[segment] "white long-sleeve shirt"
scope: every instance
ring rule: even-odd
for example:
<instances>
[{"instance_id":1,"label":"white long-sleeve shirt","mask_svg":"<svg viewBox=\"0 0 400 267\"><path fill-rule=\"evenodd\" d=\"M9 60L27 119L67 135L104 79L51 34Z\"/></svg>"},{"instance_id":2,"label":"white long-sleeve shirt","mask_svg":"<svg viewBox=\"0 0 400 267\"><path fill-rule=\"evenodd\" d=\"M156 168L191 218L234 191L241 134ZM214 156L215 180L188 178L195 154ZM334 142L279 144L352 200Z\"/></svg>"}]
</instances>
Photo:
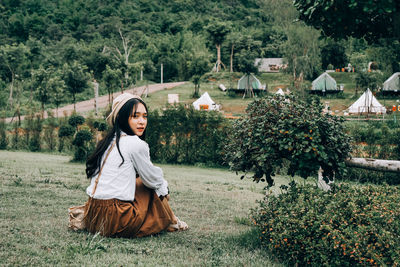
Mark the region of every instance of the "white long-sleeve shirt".
<instances>
[{"instance_id":1,"label":"white long-sleeve shirt","mask_svg":"<svg viewBox=\"0 0 400 267\"><path fill-rule=\"evenodd\" d=\"M94 196L92 194L95 181L98 175L92 177L90 186L86 189L86 193L90 196L96 199L110 199L114 198L125 201L133 201L135 196L136 176L136 169L145 186L149 188L154 189L158 196L163 196L168 194L168 183L163 177L163 173L162 169L153 165L150 159L149 147L148 144L137 136L121 135L119 142L120 151L124 158L124 163L120 166L122 159L115 144L104 165ZM102 161L103 163L108 150L114 142L113 141L103 155Z\"/></svg>"}]
</instances>

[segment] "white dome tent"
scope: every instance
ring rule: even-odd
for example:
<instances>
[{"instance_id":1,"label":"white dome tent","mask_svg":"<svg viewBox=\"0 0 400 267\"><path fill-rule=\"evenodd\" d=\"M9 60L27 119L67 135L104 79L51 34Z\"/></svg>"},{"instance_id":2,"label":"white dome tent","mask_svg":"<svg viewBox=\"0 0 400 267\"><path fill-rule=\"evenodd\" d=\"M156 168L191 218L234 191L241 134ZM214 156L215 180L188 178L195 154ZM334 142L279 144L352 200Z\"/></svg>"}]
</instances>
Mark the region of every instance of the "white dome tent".
<instances>
[{"instance_id":1,"label":"white dome tent","mask_svg":"<svg viewBox=\"0 0 400 267\"><path fill-rule=\"evenodd\" d=\"M219 111L220 105L217 105L211 98L208 93L209 92L205 92L194 102L193 103L194 108L197 110L214 110Z\"/></svg>"},{"instance_id":2,"label":"white dome tent","mask_svg":"<svg viewBox=\"0 0 400 267\"><path fill-rule=\"evenodd\" d=\"M349 113L352 114L372 113L379 114L385 114L386 112L386 108L382 105L379 102L372 93L369 88L368 88L358 100L351 105L348 109Z\"/></svg>"}]
</instances>

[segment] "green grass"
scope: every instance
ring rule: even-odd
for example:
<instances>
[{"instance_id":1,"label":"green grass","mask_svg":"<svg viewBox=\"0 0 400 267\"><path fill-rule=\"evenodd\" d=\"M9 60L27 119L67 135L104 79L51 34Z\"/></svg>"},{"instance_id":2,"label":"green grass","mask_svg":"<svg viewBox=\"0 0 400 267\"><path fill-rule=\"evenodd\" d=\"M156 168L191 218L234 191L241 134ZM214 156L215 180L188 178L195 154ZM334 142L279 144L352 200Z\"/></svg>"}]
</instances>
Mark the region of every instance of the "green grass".
<instances>
[{"instance_id":1,"label":"green grass","mask_svg":"<svg viewBox=\"0 0 400 267\"><path fill-rule=\"evenodd\" d=\"M248 179L242 180L233 173L226 170L172 165L158 165L163 169L171 191L171 205L177 216L188 223L190 230L185 232L165 233L155 236L138 239L107 238L82 232L74 232L67 229L67 207L74 205L83 204L87 198L84 192L88 182L84 174L84 164L69 163L70 157L37 153L0 151L0 265L18 266L27 265L121 266L135 265L148 266L263 266L278 265L260 248L257 235L248 218L249 209L258 205L254 202L263 198L263 188L265 184L257 184ZM286 178L278 176L276 180L277 184L288 183Z\"/></svg>"}]
</instances>

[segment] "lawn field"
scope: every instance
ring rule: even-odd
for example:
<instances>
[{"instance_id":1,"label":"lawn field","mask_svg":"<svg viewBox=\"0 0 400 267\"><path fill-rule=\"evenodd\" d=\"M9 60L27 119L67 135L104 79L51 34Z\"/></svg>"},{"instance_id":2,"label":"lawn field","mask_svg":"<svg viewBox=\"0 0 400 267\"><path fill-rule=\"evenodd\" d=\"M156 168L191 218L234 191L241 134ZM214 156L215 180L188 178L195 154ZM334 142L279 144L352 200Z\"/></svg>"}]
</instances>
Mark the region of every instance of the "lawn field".
<instances>
[{"instance_id":1,"label":"lawn field","mask_svg":"<svg viewBox=\"0 0 400 267\"><path fill-rule=\"evenodd\" d=\"M249 209L256 206L256 200L262 199L264 184L257 184L248 179L242 180L236 174L226 170L197 167L168 165L158 165L163 169L171 191L171 205L177 216L188 223L191 229L185 232L165 233L155 236L138 239L106 238L84 232L74 232L67 229L67 208L72 205L83 204L87 198L84 192L88 182L84 174L84 164L69 163L70 158L66 156L36 153L0 151L0 266L20 266L25 265L44 266L48 265L101 266L261 266L280 265L270 258L259 246L257 236L249 220ZM287 183L287 179L277 176L276 184Z\"/></svg>"}]
</instances>

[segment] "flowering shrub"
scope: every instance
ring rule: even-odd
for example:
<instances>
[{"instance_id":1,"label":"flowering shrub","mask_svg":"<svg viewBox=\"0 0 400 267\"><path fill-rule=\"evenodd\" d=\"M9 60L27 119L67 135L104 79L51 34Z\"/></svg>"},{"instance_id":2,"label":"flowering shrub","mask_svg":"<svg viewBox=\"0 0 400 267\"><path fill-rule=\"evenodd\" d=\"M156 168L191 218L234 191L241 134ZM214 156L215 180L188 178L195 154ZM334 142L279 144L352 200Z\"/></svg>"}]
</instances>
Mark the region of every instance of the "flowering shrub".
<instances>
[{"instance_id":1,"label":"flowering shrub","mask_svg":"<svg viewBox=\"0 0 400 267\"><path fill-rule=\"evenodd\" d=\"M343 184L333 187L332 192L325 192L312 185L300 186L291 183L290 187L283 190L282 194L275 196L267 196L264 201L260 201L260 206L251 212L254 224L258 227L262 244L272 254L291 265L297 264L328 265L340 266L371 265L400 266L400 188L395 186L380 186L372 185L366 186Z\"/></svg>"},{"instance_id":2,"label":"flowering shrub","mask_svg":"<svg viewBox=\"0 0 400 267\"><path fill-rule=\"evenodd\" d=\"M267 181L270 186L274 183L272 177L277 169L282 167L285 159L289 163L288 174L293 175L298 174L302 177L306 178L316 172L321 166L325 178L331 180L335 172L340 172L344 166L344 161L349 155L351 149L349 136L345 133L341 118L322 113L322 107L317 99L306 101L297 98L293 95L286 97L275 95L253 101L246 109L247 116L236 121L228 137L228 141L225 148L226 160L232 171L254 172L253 179L257 181Z\"/></svg>"}]
</instances>

